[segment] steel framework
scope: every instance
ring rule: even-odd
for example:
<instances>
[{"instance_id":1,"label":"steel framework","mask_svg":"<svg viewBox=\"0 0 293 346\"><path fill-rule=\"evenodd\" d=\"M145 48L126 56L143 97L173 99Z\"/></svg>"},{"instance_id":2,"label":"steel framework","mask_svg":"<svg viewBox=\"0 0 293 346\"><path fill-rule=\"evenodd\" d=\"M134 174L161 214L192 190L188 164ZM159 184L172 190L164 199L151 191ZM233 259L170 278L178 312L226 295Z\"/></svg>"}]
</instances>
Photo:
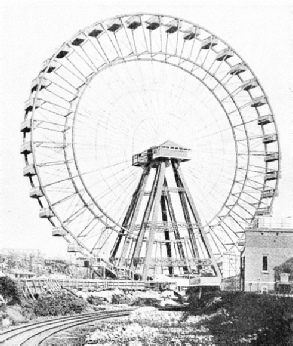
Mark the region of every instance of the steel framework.
<instances>
[{"instance_id":1,"label":"steel framework","mask_svg":"<svg viewBox=\"0 0 293 346\"><path fill-rule=\"evenodd\" d=\"M146 151L146 155L140 154L143 159L138 160L135 154L132 165L143 167L143 173L133 196L122 225L122 231L118 237L111 253L111 260L116 263L117 267L128 267L135 272L141 272L144 280L150 277L155 277L156 272L163 273L167 270L169 275L185 275L207 273L214 276L220 276L219 270L193 199L184 178L180 165L182 161L187 161L187 149L170 141L168 141L157 147L153 147ZM172 167L177 189L175 191L179 196L179 205L176 209L176 213L181 207L185 220L185 224L178 224L171 196L172 189L168 187L166 172L167 167ZM151 169L156 170L149 195L137 233L134 229L137 224L137 219L139 211L142 206L142 200L145 193L146 182L149 178ZM128 237L136 232L135 239ZM166 256L162 255L162 247L164 247ZM129 229L128 233L124 233L124 229ZM144 241L145 249L142 251ZM159 243L159 249L155 248Z\"/></svg>"}]
</instances>

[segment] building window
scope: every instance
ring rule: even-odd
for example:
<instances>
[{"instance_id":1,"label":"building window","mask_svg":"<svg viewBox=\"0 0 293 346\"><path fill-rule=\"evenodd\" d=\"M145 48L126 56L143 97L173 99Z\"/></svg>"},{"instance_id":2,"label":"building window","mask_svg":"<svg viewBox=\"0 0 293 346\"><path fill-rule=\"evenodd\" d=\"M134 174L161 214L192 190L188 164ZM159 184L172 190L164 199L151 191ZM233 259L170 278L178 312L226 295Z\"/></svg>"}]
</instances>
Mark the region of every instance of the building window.
<instances>
[{"instance_id":1,"label":"building window","mask_svg":"<svg viewBox=\"0 0 293 346\"><path fill-rule=\"evenodd\" d=\"M268 257L267 256L263 256L263 262L262 269L263 271L267 271L268 269Z\"/></svg>"}]
</instances>

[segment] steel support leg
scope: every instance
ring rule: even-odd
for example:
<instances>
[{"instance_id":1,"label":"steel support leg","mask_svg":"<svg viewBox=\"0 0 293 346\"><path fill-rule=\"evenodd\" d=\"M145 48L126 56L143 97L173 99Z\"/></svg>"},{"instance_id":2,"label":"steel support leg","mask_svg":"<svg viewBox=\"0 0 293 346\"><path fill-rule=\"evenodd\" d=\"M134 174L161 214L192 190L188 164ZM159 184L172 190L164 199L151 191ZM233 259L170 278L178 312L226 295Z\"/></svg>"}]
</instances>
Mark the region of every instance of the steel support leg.
<instances>
[{"instance_id":1,"label":"steel support leg","mask_svg":"<svg viewBox=\"0 0 293 346\"><path fill-rule=\"evenodd\" d=\"M132 256L130 269L134 271L137 266L137 261L139 257L142 248L144 235L146 230L147 224L148 219L149 221L150 214L152 209L155 196L156 189L157 187L159 174L159 170L157 169L154 181L153 182L152 188L148 201L143 217L143 218L140 229L134 249Z\"/></svg>"},{"instance_id":2,"label":"steel support leg","mask_svg":"<svg viewBox=\"0 0 293 346\"><path fill-rule=\"evenodd\" d=\"M143 272L143 280L147 280L149 269L151 262L152 251L155 234L156 229L157 225L158 214L161 196L162 196L163 185L165 174L166 165L164 161L162 161L159 165L158 170L157 168L158 176L157 183L155 188L154 199L154 204L152 217L152 221L149 233L149 236L146 243L146 255Z\"/></svg>"},{"instance_id":3,"label":"steel support leg","mask_svg":"<svg viewBox=\"0 0 293 346\"><path fill-rule=\"evenodd\" d=\"M174 172L175 178L176 183L178 188L181 189L183 188L184 191L179 191L179 195L183 211L185 221L187 225L188 232L191 244L192 249L192 253L194 257L199 258L199 252L197 247L196 240L188 208L188 205L186 200L187 192L186 190L187 186L184 186L178 171L178 168L179 164L173 160L172 161L172 167Z\"/></svg>"},{"instance_id":4,"label":"steel support leg","mask_svg":"<svg viewBox=\"0 0 293 346\"><path fill-rule=\"evenodd\" d=\"M213 266L215 271L215 274L221 278L221 274L217 264L211 248L200 219L199 214L195 206L195 204L190 193L182 173L180 165L178 163L174 164L173 166L181 182L183 187L185 190L186 195L190 208L198 226L200 236L203 243L206 249L208 255L211 260Z\"/></svg>"},{"instance_id":5,"label":"steel support leg","mask_svg":"<svg viewBox=\"0 0 293 346\"><path fill-rule=\"evenodd\" d=\"M168 221L167 211L166 200L166 196L162 195L161 198L161 202L160 200L161 205L162 217L162 221L167 223ZM166 245L167 257L170 258L172 257L172 253L171 246L170 242L166 242ZM167 228L165 228L164 232L165 240L169 241L170 239L170 237L168 225L167 224ZM169 274L173 274L173 269L172 267L168 267Z\"/></svg>"},{"instance_id":6,"label":"steel support leg","mask_svg":"<svg viewBox=\"0 0 293 346\"><path fill-rule=\"evenodd\" d=\"M118 235L116 242L111 252L111 258L114 259L117 253L125 233L125 229L131 230L129 229L131 229L130 225L132 222L134 216L138 217L137 216L138 211L135 210L139 209L139 208L144 191L144 188L146 183L147 177L148 179L150 169L149 168L145 168L138 185L132 197L131 204L130 204L122 224L121 234ZM125 257L125 249L124 251L124 259ZM120 257L120 263L122 262L123 263ZM129 239L128 242L129 244Z\"/></svg>"},{"instance_id":7,"label":"steel support leg","mask_svg":"<svg viewBox=\"0 0 293 346\"><path fill-rule=\"evenodd\" d=\"M150 167L146 167L148 168L145 168L138 186L136 192L136 196L132 210L132 214L129 221L127 225L129 227L127 227L129 231L129 235L131 235L135 226L137 218L140 208L142 200L144 195L145 189L149 175L150 171ZM130 239L126 234L126 238L122 248L122 251L119 263L123 264L127 255L128 254L131 241L131 237Z\"/></svg>"},{"instance_id":8,"label":"steel support leg","mask_svg":"<svg viewBox=\"0 0 293 346\"><path fill-rule=\"evenodd\" d=\"M174 209L173 206L170 192L167 189L168 189L168 185L165 177L164 187L166 188L166 195L167 204L171 222L174 228L174 236L176 240L180 240L180 234L178 229L177 222ZM177 242L174 246L178 248L179 258L181 259L185 259L184 251L183 247L182 242ZM187 267L183 267L184 272L187 272L188 268Z\"/></svg>"}]
</instances>

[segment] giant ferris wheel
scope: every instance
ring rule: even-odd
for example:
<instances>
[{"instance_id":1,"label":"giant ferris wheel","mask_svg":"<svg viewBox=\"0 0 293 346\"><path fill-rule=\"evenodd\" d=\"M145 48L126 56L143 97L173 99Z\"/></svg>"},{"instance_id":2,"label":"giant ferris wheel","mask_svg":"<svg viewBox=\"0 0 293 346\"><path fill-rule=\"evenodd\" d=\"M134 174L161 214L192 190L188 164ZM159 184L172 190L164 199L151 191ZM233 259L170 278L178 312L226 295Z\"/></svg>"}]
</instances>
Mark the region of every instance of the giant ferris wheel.
<instances>
[{"instance_id":1,"label":"giant ferris wheel","mask_svg":"<svg viewBox=\"0 0 293 346\"><path fill-rule=\"evenodd\" d=\"M29 98L25 106L25 117L21 127L23 142L21 150L25 160L24 176L29 178L31 186L30 196L38 201L40 208L39 216L49 220L53 228L53 236L63 237L68 243L68 251L79 251L87 255L103 258L110 263L149 275L151 271L160 273L189 272L209 260L215 261L228 251L239 251L245 228L251 225L256 216L269 214L277 188L279 173L279 153L278 136L273 113L261 84L246 62L227 43L199 25L178 18L162 15L138 14L120 16L98 22L80 31L58 49L52 57L45 61L37 78L33 81Z\"/></svg>"}]
</instances>

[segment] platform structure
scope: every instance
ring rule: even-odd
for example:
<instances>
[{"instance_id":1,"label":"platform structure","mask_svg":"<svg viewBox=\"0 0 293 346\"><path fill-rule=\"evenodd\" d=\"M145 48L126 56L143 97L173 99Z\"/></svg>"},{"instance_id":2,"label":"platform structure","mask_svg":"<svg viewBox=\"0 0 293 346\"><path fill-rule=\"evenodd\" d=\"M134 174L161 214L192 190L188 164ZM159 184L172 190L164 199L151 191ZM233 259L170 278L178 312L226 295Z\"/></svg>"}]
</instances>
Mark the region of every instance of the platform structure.
<instances>
[{"instance_id":1,"label":"platform structure","mask_svg":"<svg viewBox=\"0 0 293 346\"><path fill-rule=\"evenodd\" d=\"M190 160L191 150L171 141L167 141L160 145L152 147L132 157L132 166L142 169L141 177L124 218L120 233L112 249L110 260L118 268L128 268L134 272L136 276L145 281L154 280L160 276L179 277L190 277L191 275L195 278L206 277L214 278L220 282L221 275L215 259L194 201L188 188L181 169L181 164Z\"/></svg>"}]
</instances>

